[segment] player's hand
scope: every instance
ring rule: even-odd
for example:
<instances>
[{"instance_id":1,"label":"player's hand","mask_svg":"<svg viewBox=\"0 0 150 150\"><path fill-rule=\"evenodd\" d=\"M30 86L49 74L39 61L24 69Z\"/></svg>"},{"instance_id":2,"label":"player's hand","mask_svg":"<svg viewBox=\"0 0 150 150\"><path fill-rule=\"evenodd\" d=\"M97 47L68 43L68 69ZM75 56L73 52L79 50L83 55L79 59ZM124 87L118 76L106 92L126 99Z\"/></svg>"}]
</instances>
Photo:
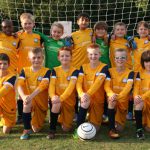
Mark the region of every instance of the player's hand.
<instances>
[{"instance_id":1,"label":"player's hand","mask_svg":"<svg viewBox=\"0 0 150 150\"><path fill-rule=\"evenodd\" d=\"M52 104L60 103L60 97L56 95L54 96L53 96L51 100Z\"/></svg>"},{"instance_id":2,"label":"player's hand","mask_svg":"<svg viewBox=\"0 0 150 150\"><path fill-rule=\"evenodd\" d=\"M81 97L81 103L84 102L89 102L90 101L90 97L87 93L83 93Z\"/></svg>"},{"instance_id":3,"label":"player's hand","mask_svg":"<svg viewBox=\"0 0 150 150\"><path fill-rule=\"evenodd\" d=\"M139 95L138 95L134 97L134 104L136 105L142 102L143 101L141 96Z\"/></svg>"},{"instance_id":4,"label":"player's hand","mask_svg":"<svg viewBox=\"0 0 150 150\"><path fill-rule=\"evenodd\" d=\"M112 102L113 102L117 100L117 98L118 94L114 94L107 99Z\"/></svg>"},{"instance_id":5,"label":"player's hand","mask_svg":"<svg viewBox=\"0 0 150 150\"><path fill-rule=\"evenodd\" d=\"M29 100L29 95L25 95L21 98L23 99L23 104L26 105L29 103L28 98Z\"/></svg>"}]
</instances>

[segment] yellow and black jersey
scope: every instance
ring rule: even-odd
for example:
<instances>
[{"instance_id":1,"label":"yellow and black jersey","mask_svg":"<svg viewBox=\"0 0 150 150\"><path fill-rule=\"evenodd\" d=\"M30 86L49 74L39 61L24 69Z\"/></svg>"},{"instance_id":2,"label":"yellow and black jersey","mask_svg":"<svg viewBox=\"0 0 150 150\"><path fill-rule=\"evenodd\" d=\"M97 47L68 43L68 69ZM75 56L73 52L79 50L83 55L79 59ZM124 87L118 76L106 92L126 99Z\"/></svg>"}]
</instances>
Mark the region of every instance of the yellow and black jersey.
<instances>
[{"instance_id":1,"label":"yellow and black jersey","mask_svg":"<svg viewBox=\"0 0 150 150\"><path fill-rule=\"evenodd\" d=\"M19 43L19 38L16 37L16 38L13 36L8 36L5 34L1 32L0 35L0 53L4 53L8 55L10 59L10 67L8 69L11 73L16 74L17 74L17 70L18 60L17 54L18 50L17 50Z\"/></svg>"},{"instance_id":2,"label":"yellow and black jersey","mask_svg":"<svg viewBox=\"0 0 150 150\"><path fill-rule=\"evenodd\" d=\"M72 66L73 66L79 69L81 66L82 65L88 63L89 61L87 57L87 46L91 44L92 42L91 38L93 33L92 30L93 29L88 29L90 28L84 30L80 30L72 33L73 44L72 57Z\"/></svg>"}]
</instances>

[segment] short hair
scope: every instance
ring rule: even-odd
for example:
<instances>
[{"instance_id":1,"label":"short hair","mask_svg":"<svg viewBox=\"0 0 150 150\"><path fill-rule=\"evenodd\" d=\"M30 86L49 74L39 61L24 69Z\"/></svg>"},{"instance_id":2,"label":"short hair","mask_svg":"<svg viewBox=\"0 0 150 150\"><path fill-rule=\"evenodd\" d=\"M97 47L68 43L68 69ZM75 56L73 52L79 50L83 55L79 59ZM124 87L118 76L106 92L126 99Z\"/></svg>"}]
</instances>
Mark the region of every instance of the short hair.
<instances>
[{"instance_id":1,"label":"short hair","mask_svg":"<svg viewBox=\"0 0 150 150\"><path fill-rule=\"evenodd\" d=\"M3 23L10 24L13 26L13 22L12 21L8 19L4 19L1 23L2 26Z\"/></svg>"},{"instance_id":2,"label":"short hair","mask_svg":"<svg viewBox=\"0 0 150 150\"><path fill-rule=\"evenodd\" d=\"M10 59L8 55L4 53L0 53L0 60L5 61L9 62L7 63L10 64Z\"/></svg>"},{"instance_id":3,"label":"short hair","mask_svg":"<svg viewBox=\"0 0 150 150\"><path fill-rule=\"evenodd\" d=\"M121 48L117 48L117 50L116 48L114 53L119 52L125 52L127 57L127 53L126 49Z\"/></svg>"},{"instance_id":4,"label":"short hair","mask_svg":"<svg viewBox=\"0 0 150 150\"><path fill-rule=\"evenodd\" d=\"M86 13L81 13L77 16L77 20L78 20L83 17L84 18L86 18L90 20L90 18L88 14Z\"/></svg>"},{"instance_id":5,"label":"short hair","mask_svg":"<svg viewBox=\"0 0 150 150\"><path fill-rule=\"evenodd\" d=\"M121 22L117 22L116 24L115 22L114 29L115 31L116 26L124 26L126 30L127 27L125 23Z\"/></svg>"},{"instance_id":6,"label":"short hair","mask_svg":"<svg viewBox=\"0 0 150 150\"><path fill-rule=\"evenodd\" d=\"M92 49L100 49L100 46L98 44L94 43L90 44L87 48L87 49L91 48Z\"/></svg>"},{"instance_id":7,"label":"short hair","mask_svg":"<svg viewBox=\"0 0 150 150\"><path fill-rule=\"evenodd\" d=\"M66 51L70 52L70 53L72 57L72 49L69 47L64 46L60 48L59 47L58 53L58 57L61 51Z\"/></svg>"},{"instance_id":8,"label":"short hair","mask_svg":"<svg viewBox=\"0 0 150 150\"><path fill-rule=\"evenodd\" d=\"M97 29L99 29L103 28L107 31L108 30L108 26L106 22L102 21L97 22L94 26L94 31Z\"/></svg>"},{"instance_id":9,"label":"short hair","mask_svg":"<svg viewBox=\"0 0 150 150\"><path fill-rule=\"evenodd\" d=\"M20 19L21 23L24 19L28 19L34 22L35 22L35 20L34 16L30 13L22 13L20 17Z\"/></svg>"},{"instance_id":10,"label":"short hair","mask_svg":"<svg viewBox=\"0 0 150 150\"><path fill-rule=\"evenodd\" d=\"M143 25L145 28L149 29L149 25L148 22L144 21L140 21L139 23L138 21L137 28L138 31L139 27Z\"/></svg>"},{"instance_id":11,"label":"short hair","mask_svg":"<svg viewBox=\"0 0 150 150\"><path fill-rule=\"evenodd\" d=\"M36 48L32 48L28 51L31 52L34 54L38 54L39 53L43 54L43 49L40 47L34 47Z\"/></svg>"},{"instance_id":12,"label":"short hair","mask_svg":"<svg viewBox=\"0 0 150 150\"><path fill-rule=\"evenodd\" d=\"M150 62L150 50L146 50L148 51L144 51L141 56L141 65L143 69L145 69L144 62Z\"/></svg>"},{"instance_id":13,"label":"short hair","mask_svg":"<svg viewBox=\"0 0 150 150\"><path fill-rule=\"evenodd\" d=\"M55 22L51 25L51 32L54 26L55 26L61 29L63 30L61 31L64 31L64 27L61 23Z\"/></svg>"}]
</instances>

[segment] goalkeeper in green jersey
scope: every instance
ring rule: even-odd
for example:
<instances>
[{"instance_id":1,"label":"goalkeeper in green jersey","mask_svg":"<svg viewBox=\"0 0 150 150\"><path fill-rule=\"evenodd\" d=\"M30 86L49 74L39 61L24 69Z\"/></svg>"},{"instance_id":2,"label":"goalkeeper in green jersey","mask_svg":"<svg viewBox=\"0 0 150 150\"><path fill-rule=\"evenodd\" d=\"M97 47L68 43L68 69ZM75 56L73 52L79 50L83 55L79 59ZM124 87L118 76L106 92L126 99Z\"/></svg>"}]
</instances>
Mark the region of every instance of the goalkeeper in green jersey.
<instances>
[{"instance_id":1,"label":"goalkeeper in green jersey","mask_svg":"<svg viewBox=\"0 0 150 150\"><path fill-rule=\"evenodd\" d=\"M69 38L61 39L61 35L62 36L64 32L64 28L62 24L55 22L54 22L51 27L50 34L51 32L51 37L49 37L39 32L35 31L34 32L40 35L42 40L44 41L45 57L45 67L52 69L55 67L60 65L60 63L58 59L58 52L59 48L60 48L64 46L71 46L71 43Z\"/></svg>"}]
</instances>

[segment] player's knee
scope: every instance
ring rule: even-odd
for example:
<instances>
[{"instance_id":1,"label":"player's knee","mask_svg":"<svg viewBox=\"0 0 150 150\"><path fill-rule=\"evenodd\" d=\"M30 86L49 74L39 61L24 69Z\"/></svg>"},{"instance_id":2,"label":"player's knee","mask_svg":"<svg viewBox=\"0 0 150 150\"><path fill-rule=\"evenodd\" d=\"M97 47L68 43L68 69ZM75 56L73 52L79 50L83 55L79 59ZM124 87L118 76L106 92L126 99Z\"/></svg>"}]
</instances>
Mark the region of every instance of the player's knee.
<instances>
[{"instance_id":1,"label":"player's knee","mask_svg":"<svg viewBox=\"0 0 150 150\"><path fill-rule=\"evenodd\" d=\"M142 102L140 103L137 104L137 103L134 104L135 108L135 110L142 110L144 105L144 103Z\"/></svg>"},{"instance_id":2,"label":"player's knee","mask_svg":"<svg viewBox=\"0 0 150 150\"><path fill-rule=\"evenodd\" d=\"M115 103L111 101L109 101L108 104L108 108L110 109L114 109L116 104L117 103Z\"/></svg>"},{"instance_id":3,"label":"player's knee","mask_svg":"<svg viewBox=\"0 0 150 150\"><path fill-rule=\"evenodd\" d=\"M60 111L61 104L59 103L55 104L53 104L52 107L51 111L54 113L59 113Z\"/></svg>"},{"instance_id":4,"label":"player's knee","mask_svg":"<svg viewBox=\"0 0 150 150\"><path fill-rule=\"evenodd\" d=\"M87 109L89 107L90 103L88 102L82 102L81 105L82 108Z\"/></svg>"}]
</instances>

